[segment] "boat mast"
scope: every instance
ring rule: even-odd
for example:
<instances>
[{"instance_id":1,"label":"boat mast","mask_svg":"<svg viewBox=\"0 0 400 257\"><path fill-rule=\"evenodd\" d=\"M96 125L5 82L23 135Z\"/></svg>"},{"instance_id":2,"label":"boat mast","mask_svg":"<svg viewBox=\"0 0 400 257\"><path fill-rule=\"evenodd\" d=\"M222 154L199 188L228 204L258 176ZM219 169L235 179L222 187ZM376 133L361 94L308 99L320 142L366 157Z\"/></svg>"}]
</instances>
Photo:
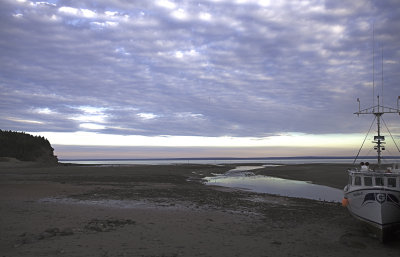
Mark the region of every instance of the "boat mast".
<instances>
[{"instance_id":1,"label":"boat mast","mask_svg":"<svg viewBox=\"0 0 400 257\"><path fill-rule=\"evenodd\" d=\"M384 112L380 112L380 103L379 94L377 97L378 102L377 111L378 112L374 112L375 117L376 115L377 125L377 136L374 136L374 141L372 142L376 144L377 145L373 148L376 150L377 150L377 154L378 166L382 165L381 164L381 154L382 150L385 150L384 146L382 146L386 143L384 142L385 138L384 136L381 136L380 131L381 131L380 126L380 119Z\"/></svg>"},{"instance_id":2,"label":"boat mast","mask_svg":"<svg viewBox=\"0 0 400 257\"><path fill-rule=\"evenodd\" d=\"M359 98L357 98L357 103L358 101L359 108L358 112L354 112L359 116L361 114L371 114L375 115L377 122L377 136L374 136L374 141L371 141L375 144L374 148L377 152L378 167L381 165L382 155L382 151L385 150L385 137L381 135L381 118L384 113L396 113L400 114L400 110L399 105L400 96L398 96L397 103L397 108L384 107L383 102L383 46L382 49L382 71L381 69L382 75L382 98L381 102L378 94L377 97L377 105L375 105L375 46L374 41L375 36L374 29L374 25L373 23L372 40L372 80L373 102L371 107L361 110L361 106ZM382 101L382 106L381 104Z\"/></svg>"},{"instance_id":3,"label":"boat mast","mask_svg":"<svg viewBox=\"0 0 400 257\"><path fill-rule=\"evenodd\" d=\"M359 108L358 112L353 113L358 115L363 114L371 114L375 115L377 123L377 136L374 136L374 141L371 141L375 144L374 148L377 152L378 166L382 165L381 164L382 156L382 151L385 150L385 137L381 135L381 118L384 113L396 113L400 115L400 105L399 107L400 96L398 96L397 103L397 108L387 107L383 106L383 46L381 51L382 59L381 63L382 67L381 69L382 75L382 81L381 85L382 95L381 101L378 93L377 98L377 105L375 105L375 47L374 40L375 36L374 29L374 25L373 23L372 40L372 82L373 100L372 107L367 108L361 110L360 98L357 98L357 103L358 101ZM360 154L362 146L359 151ZM357 160L358 154L356 158Z\"/></svg>"},{"instance_id":4,"label":"boat mast","mask_svg":"<svg viewBox=\"0 0 400 257\"><path fill-rule=\"evenodd\" d=\"M365 114L370 114L375 115L377 122L377 136L374 136L374 141L371 141L375 144L376 144L374 148L377 152L378 165L381 165L382 155L382 151L385 150L385 137L381 135L381 118L383 114L388 113L395 113L400 114L400 110L399 106L400 96L398 97L397 102L397 108L388 107L384 107L384 106L380 104L380 100L378 95L377 98L379 103L375 106L360 110L360 102L358 98L357 100L359 103L359 110L360 111L353 113L358 115Z\"/></svg>"}]
</instances>

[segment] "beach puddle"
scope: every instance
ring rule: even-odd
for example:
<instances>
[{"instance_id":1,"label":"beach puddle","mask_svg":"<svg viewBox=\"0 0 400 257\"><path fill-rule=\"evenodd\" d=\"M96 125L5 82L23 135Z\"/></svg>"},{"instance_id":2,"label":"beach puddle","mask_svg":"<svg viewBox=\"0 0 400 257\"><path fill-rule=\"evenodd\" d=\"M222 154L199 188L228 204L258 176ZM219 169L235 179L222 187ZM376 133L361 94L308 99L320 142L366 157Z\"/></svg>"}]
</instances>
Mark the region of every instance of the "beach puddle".
<instances>
[{"instance_id":1,"label":"beach puddle","mask_svg":"<svg viewBox=\"0 0 400 257\"><path fill-rule=\"evenodd\" d=\"M248 167L237 167L236 169L228 171L227 173L213 177L206 177L205 185L212 185L228 187L241 189L259 193L264 193L283 196L309 199L321 201L336 202L341 202L344 193L341 190L325 186L313 184L308 182L284 179L273 177L260 175L256 175L252 172L246 169ZM255 169L253 165L252 169Z\"/></svg>"}]
</instances>

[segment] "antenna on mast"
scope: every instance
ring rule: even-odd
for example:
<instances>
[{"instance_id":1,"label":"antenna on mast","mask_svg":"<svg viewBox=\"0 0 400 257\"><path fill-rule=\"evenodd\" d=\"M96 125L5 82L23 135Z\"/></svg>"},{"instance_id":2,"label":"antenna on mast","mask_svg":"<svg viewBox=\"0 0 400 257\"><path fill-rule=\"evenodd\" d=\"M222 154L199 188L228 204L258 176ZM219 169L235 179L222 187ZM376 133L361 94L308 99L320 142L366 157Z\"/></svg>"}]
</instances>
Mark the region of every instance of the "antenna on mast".
<instances>
[{"instance_id":1,"label":"antenna on mast","mask_svg":"<svg viewBox=\"0 0 400 257\"><path fill-rule=\"evenodd\" d=\"M383 45L381 48L381 59L382 57L381 62L381 88L382 92L381 99L382 106L384 109L383 105L384 107L384 98L383 93L384 87L383 89L384 85L383 70L383 59L384 61L383 54Z\"/></svg>"},{"instance_id":2,"label":"antenna on mast","mask_svg":"<svg viewBox=\"0 0 400 257\"><path fill-rule=\"evenodd\" d=\"M372 57L372 62L373 66L372 68L373 82L373 105L372 105L374 108L375 104L375 91L374 87L375 89L374 82L375 73L374 64L374 59L375 53L374 55L375 50L374 52L375 47L374 40L374 22L373 24L373 30L372 47L372 52L373 50Z\"/></svg>"},{"instance_id":3,"label":"antenna on mast","mask_svg":"<svg viewBox=\"0 0 400 257\"><path fill-rule=\"evenodd\" d=\"M369 114L375 116L374 123L376 119L377 129L377 134L372 142L375 144L374 148L377 152L378 167L379 165L380 167L382 158L381 154L384 149L385 151L385 137L381 133L381 125L382 115L386 113L396 113L400 114L400 110L399 106L400 96L398 96L397 103L397 108L385 107L383 101L383 85L384 87L383 80L383 46L381 49L382 54L382 58L381 65L382 65L381 72L381 81L382 79L381 85L382 97L380 97L378 93L377 98L377 105L375 105L375 64L374 59L375 55L374 30L374 23L373 25L373 50L372 54L373 68L372 76L373 82L373 104L371 107L364 109L360 109L360 100L358 97L357 100L359 107L358 112L354 112L359 116L361 114Z\"/></svg>"}]
</instances>

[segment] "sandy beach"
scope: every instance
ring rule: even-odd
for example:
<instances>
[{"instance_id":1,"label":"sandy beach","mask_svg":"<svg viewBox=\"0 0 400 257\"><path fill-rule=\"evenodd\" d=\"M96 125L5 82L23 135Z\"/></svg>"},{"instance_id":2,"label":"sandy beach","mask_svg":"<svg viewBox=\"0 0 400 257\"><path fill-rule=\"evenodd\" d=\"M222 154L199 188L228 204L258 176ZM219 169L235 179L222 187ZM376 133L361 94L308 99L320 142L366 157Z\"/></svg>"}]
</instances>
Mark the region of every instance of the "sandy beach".
<instances>
[{"instance_id":1,"label":"sandy beach","mask_svg":"<svg viewBox=\"0 0 400 257\"><path fill-rule=\"evenodd\" d=\"M214 173L224 173L237 165L161 165L111 166L85 166L67 165L47 167L33 164L2 162L0 166L0 256L183 256L396 256L400 255L400 235L394 235L393 240L383 245L360 223L350 216L340 204L254 193L230 188L202 185L201 179ZM306 181L341 189L347 182L346 165L338 164L309 164L268 167L253 171L259 174Z\"/></svg>"}]
</instances>

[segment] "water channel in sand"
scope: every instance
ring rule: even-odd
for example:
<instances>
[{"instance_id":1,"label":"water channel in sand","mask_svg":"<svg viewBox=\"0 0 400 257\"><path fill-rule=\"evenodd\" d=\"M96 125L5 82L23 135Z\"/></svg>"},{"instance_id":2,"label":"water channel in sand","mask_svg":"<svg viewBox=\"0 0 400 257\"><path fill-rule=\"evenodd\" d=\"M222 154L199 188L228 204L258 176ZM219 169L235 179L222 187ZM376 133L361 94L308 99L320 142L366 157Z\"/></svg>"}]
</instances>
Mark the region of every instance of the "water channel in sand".
<instances>
[{"instance_id":1,"label":"water channel in sand","mask_svg":"<svg viewBox=\"0 0 400 257\"><path fill-rule=\"evenodd\" d=\"M259 193L264 193L292 197L311 199L315 200L333 202L341 202L343 195L343 191L335 188L314 184L310 182L292 180L260 175L255 175L251 170L263 168L265 166L240 166L223 174L217 174L213 177L206 177L207 182L204 184L236 188Z\"/></svg>"}]
</instances>

